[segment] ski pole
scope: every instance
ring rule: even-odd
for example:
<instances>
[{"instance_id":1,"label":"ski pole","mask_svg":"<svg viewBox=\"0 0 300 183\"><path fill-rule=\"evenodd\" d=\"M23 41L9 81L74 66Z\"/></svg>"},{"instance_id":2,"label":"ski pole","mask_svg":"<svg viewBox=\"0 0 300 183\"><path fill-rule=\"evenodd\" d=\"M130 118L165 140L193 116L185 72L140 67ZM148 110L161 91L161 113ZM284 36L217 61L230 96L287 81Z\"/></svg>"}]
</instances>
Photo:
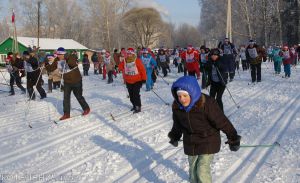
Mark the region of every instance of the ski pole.
<instances>
[{"instance_id":1,"label":"ski pole","mask_svg":"<svg viewBox=\"0 0 300 183\"><path fill-rule=\"evenodd\" d=\"M239 71L239 67L236 69L239 77L241 80L241 77ZM240 61L241 63L241 57L238 62L238 65Z\"/></svg>"},{"instance_id":2,"label":"ski pole","mask_svg":"<svg viewBox=\"0 0 300 183\"><path fill-rule=\"evenodd\" d=\"M30 102L35 91L33 89L33 91L29 99L27 108L25 110L25 115L24 119L25 117L24 122L25 120L30 128L32 128L31 123L26 121L27 117L29 110L30 106ZM39 67L40 71L40 72L36 82L34 86L36 86L39 81L40 78L42 74L42 70L44 67L43 65L40 69Z\"/></svg>"},{"instance_id":3,"label":"ski pole","mask_svg":"<svg viewBox=\"0 0 300 183\"><path fill-rule=\"evenodd\" d=\"M128 91L125 85L126 84L122 85L126 93L126 97L129 98L130 98Z\"/></svg>"},{"instance_id":4,"label":"ski pole","mask_svg":"<svg viewBox=\"0 0 300 183\"><path fill-rule=\"evenodd\" d=\"M61 75L60 83L59 92L62 90L63 74L64 76L65 68L66 64L67 64L65 60L65 63L63 67L63 69ZM56 99L55 109L57 109L58 104L59 96L57 96ZM55 124L58 124L56 123L58 122L54 121Z\"/></svg>"},{"instance_id":5,"label":"ski pole","mask_svg":"<svg viewBox=\"0 0 300 183\"><path fill-rule=\"evenodd\" d=\"M275 142L272 144L263 144L249 145L243 144L245 145L240 145L240 148L250 148L254 147L252 148L259 147L267 147L267 148L271 147L280 146L279 142L275 141L277 142Z\"/></svg>"},{"instance_id":6,"label":"ski pole","mask_svg":"<svg viewBox=\"0 0 300 183\"><path fill-rule=\"evenodd\" d=\"M163 77L158 74L163 81L168 85L170 84L163 78Z\"/></svg>"},{"instance_id":7,"label":"ski pole","mask_svg":"<svg viewBox=\"0 0 300 183\"><path fill-rule=\"evenodd\" d=\"M269 69L266 62L263 61L263 57L261 58L262 62L266 63L265 64L267 69Z\"/></svg>"},{"instance_id":8,"label":"ski pole","mask_svg":"<svg viewBox=\"0 0 300 183\"><path fill-rule=\"evenodd\" d=\"M220 76L222 80L225 85L225 87L228 92L229 93L232 100L238 109L241 107L235 102L235 101L232 95L231 94L231 93L226 84L218 68L216 68L216 69Z\"/></svg>"},{"instance_id":9,"label":"ski pole","mask_svg":"<svg viewBox=\"0 0 300 183\"><path fill-rule=\"evenodd\" d=\"M168 103L164 100L153 90L150 90L162 101L163 101L165 105L171 105Z\"/></svg>"},{"instance_id":10,"label":"ski pole","mask_svg":"<svg viewBox=\"0 0 300 183\"><path fill-rule=\"evenodd\" d=\"M2 76L8 86L10 86L7 81L2 71L0 70Z\"/></svg>"}]
</instances>

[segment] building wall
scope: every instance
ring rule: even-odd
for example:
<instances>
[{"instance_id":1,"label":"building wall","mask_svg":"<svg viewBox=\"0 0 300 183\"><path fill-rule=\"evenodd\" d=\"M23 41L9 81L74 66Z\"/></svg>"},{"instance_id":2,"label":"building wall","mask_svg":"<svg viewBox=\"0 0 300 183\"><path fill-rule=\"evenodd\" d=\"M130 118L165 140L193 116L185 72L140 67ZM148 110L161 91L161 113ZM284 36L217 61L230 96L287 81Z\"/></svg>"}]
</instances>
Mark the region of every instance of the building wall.
<instances>
[{"instance_id":1,"label":"building wall","mask_svg":"<svg viewBox=\"0 0 300 183\"><path fill-rule=\"evenodd\" d=\"M6 54L12 50L13 39L11 38L7 38L0 46L0 64L5 62ZM27 47L19 43L18 45L19 49L19 53L21 54L28 49L27 48ZM79 53L78 54L79 61L82 61L83 55L86 50L75 50ZM39 50L45 52L46 54L48 53L53 54L55 50ZM73 49L69 49L65 48L68 53L70 53L74 50Z\"/></svg>"},{"instance_id":2,"label":"building wall","mask_svg":"<svg viewBox=\"0 0 300 183\"><path fill-rule=\"evenodd\" d=\"M0 46L0 54L5 54L11 51L12 51L12 45L13 41L12 38L9 38L3 42ZM19 53L24 53L22 52L28 49L23 45L19 43L18 45L19 49Z\"/></svg>"},{"instance_id":3,"label":"building wall","mask_svg":"<svg viewBox=\"0 0 300 183\"><path fill-rule=\"evenodd\" d=\"M3 65L5 61L7 53L12 51L12 47L13 39L11 38L9 38L3 42L0 46L0 65ZM19 51L20 54L24 53L22 52L28 49L23 45L19 43L18 45Z\"/></svg>"}]
</instances>

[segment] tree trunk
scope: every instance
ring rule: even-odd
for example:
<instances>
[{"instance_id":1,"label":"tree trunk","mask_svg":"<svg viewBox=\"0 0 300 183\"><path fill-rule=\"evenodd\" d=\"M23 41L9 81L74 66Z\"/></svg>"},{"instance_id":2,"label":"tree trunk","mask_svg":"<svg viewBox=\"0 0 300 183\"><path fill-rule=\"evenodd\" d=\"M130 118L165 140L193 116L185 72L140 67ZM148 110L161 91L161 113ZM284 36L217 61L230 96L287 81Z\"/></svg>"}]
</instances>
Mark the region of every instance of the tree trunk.
<instances>
[{"instance_id":1,"label":"tree trunk","mask_svg":"<svg viewBox=\"0 0 300 183\"><path fill-rule=\"evenodd\" d=\"M268 46L268 41L267 36L268 38L267 29L267 21L268 23L267 18L267 4L266 0L263 0L263 29L264 33L263 40L263 44L266 46Z\"/></svg>"},{"instance_id":2,"label":"tree trunk","mask_svg":"<svg viewBox=\"0 0 300 183\"><path fill-rule=\"evenodd\" d=\"M297 0L297 10L299 11L296 12L297 18L297 26L296 24L297 28L297 37L298 41L297 39L298 42L296 43L300 44L300 17L299 19L300 15L300 0Z\"/></svg>"},{"instance_id":3,"label":"tree trunk","mask_svg":"<svg viewBox=\"0 0 300 183\"><path fill-rule=\"evenodd\" d=\"M280 0L277 0L276 8L277 14L278 25L279 27L278 26L279 30L279 44L282 45L283 43L282 38L283 34L282 29L282 22L281 18L280 5Z\"/></svg>"}]
</instances>

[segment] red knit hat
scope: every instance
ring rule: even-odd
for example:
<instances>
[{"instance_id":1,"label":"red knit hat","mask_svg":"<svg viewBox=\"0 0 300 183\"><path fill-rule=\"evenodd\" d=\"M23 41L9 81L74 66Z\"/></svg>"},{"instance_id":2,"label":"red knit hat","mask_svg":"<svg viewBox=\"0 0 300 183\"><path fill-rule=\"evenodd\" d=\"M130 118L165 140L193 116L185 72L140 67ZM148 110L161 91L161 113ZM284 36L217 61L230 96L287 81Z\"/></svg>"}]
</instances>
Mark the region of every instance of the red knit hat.
<instances>
[{"instance_id":1,"label":"red knit hat","mask_svg":"<svg viewBox=\"0 0 300 183\"><path fill-rule=\"evenodd\" d=\"M127 49L127 53L130 54L135 54L135 53L134 49L130 47L130 48Z\"/></svg>"}]
</instances>

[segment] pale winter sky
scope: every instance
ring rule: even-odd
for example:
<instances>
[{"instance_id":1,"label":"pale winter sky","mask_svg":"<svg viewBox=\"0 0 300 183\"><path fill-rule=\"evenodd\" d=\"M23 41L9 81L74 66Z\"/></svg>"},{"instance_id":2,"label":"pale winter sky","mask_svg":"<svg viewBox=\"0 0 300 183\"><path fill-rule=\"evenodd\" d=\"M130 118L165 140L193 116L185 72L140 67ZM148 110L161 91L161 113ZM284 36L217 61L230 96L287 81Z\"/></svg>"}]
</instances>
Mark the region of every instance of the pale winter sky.
<instances>
[{"instance_id":1,"label":"pale winter sky","mask_svg":"<svg viewBox=\"0 0 300 183\"><path fill-rule=\"evenodd\" d=\"M161 14L165 21L174 23L174 24L178 26L179 24L186 23L196 26L199 24L200 18L200 7L198 3L198 0L133 0L134 2L133 3L138 7L153 7L158 10ZM8 15L8 19L10 22L11 12L12 7L13 9L13 4L17 2L14 0L0 0L0 17L1 21L4 16L7 17ZM16 11L16 16L18 16L17 13Z\"/></svg>"}]
</instances>

